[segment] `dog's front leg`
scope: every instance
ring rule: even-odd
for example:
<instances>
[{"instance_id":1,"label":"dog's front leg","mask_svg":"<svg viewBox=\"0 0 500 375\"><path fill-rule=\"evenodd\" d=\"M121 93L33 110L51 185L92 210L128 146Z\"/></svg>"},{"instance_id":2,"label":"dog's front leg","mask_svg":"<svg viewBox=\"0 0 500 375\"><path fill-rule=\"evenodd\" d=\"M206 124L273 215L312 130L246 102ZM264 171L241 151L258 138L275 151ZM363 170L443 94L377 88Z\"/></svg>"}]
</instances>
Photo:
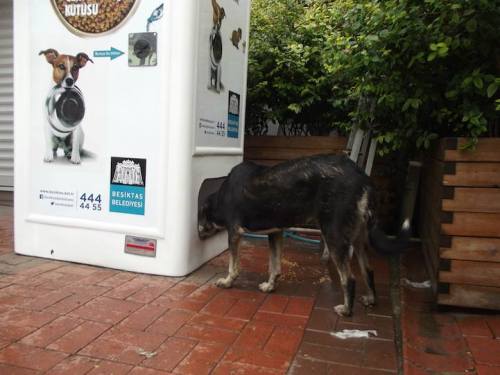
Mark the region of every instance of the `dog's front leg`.
<instances>
[{"instance_id":1,"label":"dog's front leg","mask_svg":"<svg viewBox=\"0 0 500 375\"><path fill-rule=\"evenodd\" d=\"M83 141L83 135L82 131L80 127L78 127L74 130L73 134L72 141L71 162L75 164L80 164L81 160L81 157L80 152L82 147Z\"/></svg>"},{"instance_id":2,"label":"dog's front leg","mask_svg":"<svg viewBox=\"0 0 500 375\"><path fill-rule=\"evenodd\" d=\"M269 262L269 278L267 282L264 282L259 285L259 289L263 292L271 292L275 289L276 285L276 281L281 273L281 258L283 239L283 233L281 230L280 232L274 233L269 234L270 255Z\"/></svg>"},{"instance_id":3,"label":"dog's front leg","mask_svg":"<svg viewBox=\"0 0 500 375\"><path fill-rule=\"evenodd\" d=\"M54 137L51 130L50 129L49 125L47 125L45 131L45 152L44 161L47 162L51 162L53 161L57 151L57 146L55 140L54 142Z\"/></svg>"},{"instance_id":4,"label":"dog's front leg","mask_svg":"<svg viewBox=\"0 0 500 375\"><path fill-rule=\"evenodd\" d=\"M221 278L216 281L216 286L223 288L230 288L234 280L238 277L239 273L239 245L241 237L240 233L235 230L231 230L228 232L229 248L229 272L227 278Z\"/></svg>"}]
</instances>

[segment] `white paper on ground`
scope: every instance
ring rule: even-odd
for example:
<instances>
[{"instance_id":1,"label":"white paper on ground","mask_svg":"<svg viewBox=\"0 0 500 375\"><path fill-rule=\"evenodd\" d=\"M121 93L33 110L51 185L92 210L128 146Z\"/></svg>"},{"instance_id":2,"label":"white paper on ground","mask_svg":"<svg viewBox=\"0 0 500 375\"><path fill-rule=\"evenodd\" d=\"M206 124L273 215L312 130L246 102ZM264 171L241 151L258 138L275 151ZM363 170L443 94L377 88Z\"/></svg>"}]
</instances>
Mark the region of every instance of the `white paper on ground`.
<instances>
[{"instance_id":1,"label":"white paper on ground","mask_svg":"<svg viewBox=\"0 0 500 375\"><path fill-rule=\"evenodd\" d=\"M413 282L406 278L404 278L400 281L402 281L403 285L409 286L415 288L420 288L422 289L431 287L431 282L432 281L428 280L421 282Z\"/></svg>"},{"instance_id":2,"label":"white paper on ground","mask_svg":"<svg viewBox=\"0 0 500 375\"><path fill-rule=\"evenodd\" d=\"M371 336L377 336L377 331L375 330L354 330L344 329L344 330L336 332L332 332L330 333L331 335L341 339L354 338L367 338Z\"/></svg>"}]
</instances>

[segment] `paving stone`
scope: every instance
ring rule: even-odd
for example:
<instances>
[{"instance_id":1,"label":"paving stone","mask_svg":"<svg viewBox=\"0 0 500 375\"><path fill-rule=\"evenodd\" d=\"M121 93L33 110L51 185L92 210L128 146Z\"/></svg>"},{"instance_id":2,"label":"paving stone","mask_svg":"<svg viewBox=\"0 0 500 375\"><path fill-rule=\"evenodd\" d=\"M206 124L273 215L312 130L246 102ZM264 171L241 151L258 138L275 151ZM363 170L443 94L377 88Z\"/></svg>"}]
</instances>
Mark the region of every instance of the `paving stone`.
<instances>
[{"instance_id":1,"label":"paving stone","mask_svg":"<svg viewBox=\"0 0 500 375\"><path fill-rule=\"evenodd\" d=\"M240 347L250 349L254 348L259 349L263 349L274 330L275 326L271 324L264 322L250 322L244 329L238 337L234 345L236 347Z\"/></svg>"},{"instance_id":2,"label":"paving stone","mask_svg":"<svg viewBox=\"0 0 500 375\"><path fill-rule=\"evenodd\" d=\"M137 366L132 369L128 374L129 375L170 375L173 373L158 370L154 369Z\"/></svg>"},{"instance_id":3,"label":"paving stone","mask_svg":"<svg viewBox=\"0 0 500 375\"><path fill-rule=\"evenodd\" d=\"M89 375L123 375L127 374L132 370L132 366L120 363L104 361L100 361L88 374Z\"/></svg>"},{"instance_id":4,"label":"paving stone","mask_svg":"<svg viewBox=\"0 0 500 375\"><path fill-rule=\"evenodd\" d=\"M144 361L140 366L171 372L187 355L192 349L196 346L197 342L189 339L184 338L172 337L166 341L155 351L158 353L154 356Z\"/></svg>"},{"instance_id":5,"label":"paving stone","mask_svg":"<svg viewBox=\"0 0 500 375\"><path fill-rule=\"evenodd\" d=\"M232 306L225 316L229 318L233 318L245 320L251 320L259 308L262 302L252 300L240 299Z\"/></svg>"},{"instance_id":6,"label":"paving stone","mask_svg":"<svg viewBox=\"0 0 500 375\"><path fill-rule=\"evenodd\" d=\"M293 356L288 354L283 353L269 352L264 350L254 349L250 349L239 347L231 347L224 357L224 361L240 363L279 370L287 370L291 363Z\"/></svg>"},{"instance_id":7,"label":"paving stone","mask_svg":"<svg viewBox=\"0 0 500 375\"><path fill-rule=\"evenodd\" d=\"M188 375L200 375L209 374L215 367L224 354L227 349L227 345L222 344L202 342L197 345L175 369L173 372Z\"/></svg>"},{"instance_id":8,"label":"paving stone","mask_svg":"<svg viewBox=\"0 0 500 375\"><path fill-rule=\"evenodd\" d=\"M222 317L215 315L205 314L201 313L194 316L189 323L192 324L199 324L222 328L230 330L239 331L246 325L246 321L243 320L230 318L226 316Z\"/></svg>"},{"instance_id":9,"label":"paving stone","mask_svg":"<svg viewBox=\"0 0 500 375\"><path fill-rule=\"evenodd\" d=\"M0 362L0 374L13 375L37 375L41 373L39 371L30 369L13 366L6 364L1 364Z\"/></svg>"},{"instance_id":10,"label":"paving stone","mask_svg":"<svg viewBox=\"0 0 500 375\"><path fill-rule=\"evenodd\" d=\"M467 337L467 342L476 363L488 365L500 366L500 340L478 337Z\"/></svg>"},{"instance_id":11,"label":"paving stone","mask_svg":"<svg viewBox=\"0 0 500 375\"><path fill-rule=\"evenodd\" d=\"M327 375L328 367L329 364L326 362L306 359L301 357L296 357L288 373L290 375Z\"/></svg>"},{"instance_id":12,"label":"paving stone","mask_svg":"<svg viewBox=\"0 0 500 375\"><path fill-rule=\"evenodd\" d=\"M40 371L45 371L51 368L66 358L68 354L59 352L43 349L21 344L13 344L0 351L0 363L14 366L27 368Z\"/></svg>"},{"instance_id":13,"label":"paving stone","mask_svg":"<svg viewBox=\"0 0 500 375\"><path fill-rule=\"evenodd\" d=\"M283 313L289 302L289 297L281 295L276 295L272 294L268 295L259 309L260 312Z\"/></svg>"},{"instance_id":14,"label":"paving stone","mask_svg":"<svg viewBox=\"0 0 500 375\"><path fill-rule=\"evenodd\" d=\"M314 301L312 298L296 297L289 297L289 301L284 312L291 315L298 315L308 317L311 313L313 307Z\"/></svg>"},{"instance_id":15,"label":"paving stone","mask_svg":"<svg viewBox=\"0 0 500 375\"><path fill-rule=\"evenodd\" d=\"M79 356L69 356L61 362L47 372L47 375L65 375L69 374L74 375L84 375L96 367L101 361L97 359Z\"/></svg>"},{"instance_id":16,"label":"paving stone","mask_svg":"<svg viewBox=\"0 0 500 375\"><path fill-rule=\"evenodd\" d=\"M214 342L229 345L233 343L238 336L238 332L230 330L213 327L206 326L202 325L192 325L191 324L182 326L176 334L177 337L189 338L189 339L207 342Z\"/></svg>"},{"instance_id":17,"label":"paving stone","mask_svg":"<svg viewBox=\"0 0 500 375\"><path fill-rule=\"evenodd\" d=\"M75 353L90 343L111 327L110 325L96 322L84 322L76 328L72 330L55 341L48 346L49 349L55 350L67 353Z\"/></svg>"},{"instance_id":18,"label":"paving stone","mask_svg":"<svg viewBox=\"0 0 500 375\"><path fill-rule=\"evenodd\" d=\"M89 344L78 353L87 357L100 358L106 360L136 365L140 364L148 355L154 355L155 351L166 338L165 336L151 333L128 329L119 329L115 328L107 332Z\"/></svg>"},{"instance_id":19,"label":"paving stone","mask_svg":"<svg viewBox=\"0 0 500 375\"><path fill-rule=\"evenodd\" d=\"M137 330L144 330L167 311L166 307L154 305L145 305L145 306L136 311L123 321L119 324L122 326Z\"/></svg>"},{"instance_id":20,"label":"paving stone","mask_svg":"<svg viewBox=\"0 0 500 375\"><path fill-rule=\"evenodd\" d=\"M284 375L286 371L256 366L248 364L233 362L221 361L211 374L216 375L278 375Z\"/></svg>"},{"instance_id":21,"label":"paving stone","mask_svg":"<svg viewBox=\"0 0 500 375\"><path fill-rule=\"evenodd\" d=\"M134 302L126 301L105 297L97 297L81 307L71 312L71 316L108 324L115 324L126 318L135 311L144 305Z\"/></svg>"},{"instance_id":22,"label":"paving stone","mask_svg":"<svg viewBox=\"0 0 500 375\"><path fill-rule=\"evenodd\" d=\"M148 332L154 332L162 334L171 336L175 335L178 330L195 315L193 312L184 310L169 310L149 326L147 329Z\"/></svg>"},{"instance_id":23,"label":"paving stone","mask_svg":"<svg viewBox=\"0 0 500 375\"><path fill-rule=\"evenodd\" d=\"M29 335L23 338L20 342L23 344L41 347L45 347L75 328L82 324L82 321L63 316L42 327Z\"/></svg>"},{"instance_id":24,"label":"paving stone","mask_svg":"<svg viewBox=\"0 0 500 375\"><path fill-rule=\"evenodd\" d=\"M211 300L202 310L203 313L214 315L218 315L223 316L227 314L230 310L238 301L236 298L227 296L226 294L219 294Z\"/></svg>"},{"instance_id":25,"label":"paving stone","mask_svg":"<svg viewBox=\"0 0 500 375\"><path fill-rule=\"evenodd\" d=\"M308 318L300 316L272 313L259 311L254 315L254 320L258 321L262 321L278 325L291 327L304 329L307 323Z\"/></svg>"}]
</instances>

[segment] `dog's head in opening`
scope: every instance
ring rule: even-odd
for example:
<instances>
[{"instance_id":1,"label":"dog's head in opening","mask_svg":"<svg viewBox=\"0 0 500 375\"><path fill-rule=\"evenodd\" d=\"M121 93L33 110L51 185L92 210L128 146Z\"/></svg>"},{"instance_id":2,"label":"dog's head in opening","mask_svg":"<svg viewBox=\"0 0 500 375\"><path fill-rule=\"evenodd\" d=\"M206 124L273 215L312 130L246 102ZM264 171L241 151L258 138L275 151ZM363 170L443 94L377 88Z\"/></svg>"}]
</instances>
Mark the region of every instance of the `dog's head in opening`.
<instances>
[{"instance_id":1,"label":"dog's head in opening","mask_svg":"<svg viewBox=\"0 0 500 375\"><path fill-rule=\"evenodd\" d=\"M39 52L39 55L44 55L48 63L52 65L53 69L53 79L56 84L61 86L64 88L72 88L74 85L78 78L80 69L86 65L88 61L93 62L88 55L82 52L75 56L60 54L54 49L48 49Z\"/></svg>"},{"instance_id":2,"label":"dog's head in opening","mask_svg":"<svg viewBox=\"0 0 500 375\"><path fill-rule=\"evenodd\" d=\"M217 193L212 193L206 200L199 208L198 213L198 233L201 240L205 239L213 235L219 231L222 227L216 224L216 220L215 216L217 199Z\"/></svg>"}]
</instances>

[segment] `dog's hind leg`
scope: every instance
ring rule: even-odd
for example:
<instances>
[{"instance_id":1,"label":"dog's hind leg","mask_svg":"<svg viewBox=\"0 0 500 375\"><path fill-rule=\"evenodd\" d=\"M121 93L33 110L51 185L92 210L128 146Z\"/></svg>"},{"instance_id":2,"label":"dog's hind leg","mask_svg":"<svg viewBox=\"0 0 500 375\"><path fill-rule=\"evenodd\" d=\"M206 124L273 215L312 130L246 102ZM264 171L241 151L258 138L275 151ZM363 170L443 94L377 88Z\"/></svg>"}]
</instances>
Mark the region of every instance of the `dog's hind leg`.
<instances>
[{"instance_id":1,"label":"dog's hind leg","mask_svg":"<svg viewBox=\"0 0 500 375\"><path fill-rule=\"evenodd\" d=\"M229 244L229 271L227 277L218 279L216 282L216 286L223 288L230 288L234 280L238 277L239 273L239 247L241 236L236 230L228 230Z\"/></svg>"},{"instance_id":2,"label":"dog's hind leg","mask_svg":"<svg viewBox=\"0 0 500 375\"><path fill-rule=\"evenodd\" d=\"M281 273L281 257L283 242L283 233L281 230L280 232L270 233L269 236L270 253L269 264L269 278L267 282L264 282L259 285L259 289L263 292L271 292L275 289L276 285L276 281Z\"/></svg>"},{"instance_id":3,"label":"dog's hind leg","mask_svg":"<svg viewBox=\"0 0 500 375\"><path fill-rule=\"evenodd\" d=\"M366 253L366 249L367 243L365 234L361 233L358 237L355 247L355 253L359 263L360 269L362 276L367 288L367 294L360 297L360 301L363 305L368 306L373 306L376 302L376 294L374 280L374 274L369 264L369 261Z\"/></svg>"},{"instance_id":4,"label":"dog's hind leg","mask_svg":"<svg viewBox=\"0 0 500 375\"><path fill-rule=\"evenodd\" d=\"M355 297L355 282L350 265L353 250L352 245L341 236L333 236L331 232L325 234L326 243L330 251L330 255L339 275L344 298L344 304L338 305L334 307L336 313L341 316L351 316ZM329 266L330 276L334 280L334 273Z\"/></svg>"}]
</instances>

